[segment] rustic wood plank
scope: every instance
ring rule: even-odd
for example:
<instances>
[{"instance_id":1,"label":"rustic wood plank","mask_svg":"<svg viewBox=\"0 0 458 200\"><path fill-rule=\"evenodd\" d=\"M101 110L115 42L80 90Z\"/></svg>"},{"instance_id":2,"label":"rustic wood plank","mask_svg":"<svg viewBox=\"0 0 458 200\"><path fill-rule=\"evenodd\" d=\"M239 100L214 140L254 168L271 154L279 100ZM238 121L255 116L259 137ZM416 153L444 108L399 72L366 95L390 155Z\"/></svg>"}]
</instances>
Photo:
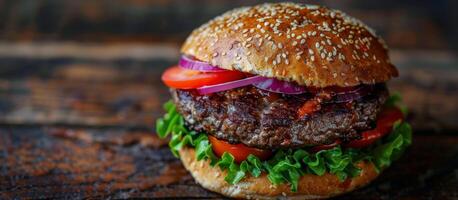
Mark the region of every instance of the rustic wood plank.
<instances>
[{"instance_id":1,"label":"rustic wood plank","mask_svg":"<svg viewBox=\"0 0 458 200\"><path fill-rule=\"evenodd\" d=\"M112 126L121 124L127 126L152 126L155 119L162 114L161 104L169 98L167 91L158 78L162 69L148 67L154 63L128 61L112 64L116 67L108 66L104 63L74 64L74 60L67 60L66 62L56 61L54 65L46 65L49 61L36 62L37 67L33 69L27 68L27 63L23 64L24 68L14 68L15 72L3 72L7 78L0 79L0 104L1 122L11 124L50 124L95 125ZM18 78L11 78L13 73Z\"/></svg>"},{"instance_id":2,"label":"rustic wood plank","mask_svg":"<svg viewBox=\"0 0 458 200\"><path fill-rule=\"evenodd\" d=\"M235 7L257 4L263 1L223 0L204 0L184 1L180 0L142 1L137 0L105 1L42 0L40 1L1 1L0 14L0 39L4 41L39 41L62 40L98 42L138 42L145 43L171 41L183 41L188 34L203 23L218 15ZM456 44L457 26L455 11L457 4L454 0L431 1L416 1L414 7L410 1L368 1L348 0L344 2L316 0L310 3L322 5L341 10L363 21L379 32L391 47L416 48L457 48L452 43Z\"/></svg>"},{"instance_id":3,"label":"rustic wood plank","mask_svg":"<svg viewBox=\"0 0 458 200\"><path fill-rule=\"evenodd\" d=\"M47 124L109 126L122 126L153 127L155 119L162 114L161 104L169 98L167 90L160 81L160 74L168 66L173 65L175 61L168 60L146 59L142 60L130 59L99 60L62 58L57 57L48 59L34 58L23 59L19 58L6 58L0 59L0 65L6 66L0 69L0 124ZM409 119L412 123L416 131L428 133L453 132L458 130L458 79L458 62L451 54L432 52L415 53L415 52L394 51L393 56L400 69L401 76L388 84L393 91L399 91L404 97L405 101L411 112ZM424 59L429 54L435 55L438 59Z\"/></svg>"},{"instance_id":4,"label":"rustic wood plank","mask_svg":"<svg viewBox=\"0 0 458 200\"><path fill-rule=\"evenodd\" d=\"M125 196L128 192L148 190L159 195L164 195L163 191L182 190L176 197L197 197L201 195L205 197L211 197L216 195L207 192L193 183L192 179L186 172L178 160L174 158L164 146L164 142L149 132L124 130L73 130L57 128L25 128L9 129L0 129L0 162L2 166L0 176L0 198L36 198L41 196L47 198L92 197Z\"/></svg>"},{"instance_id":5,"label":"rustic wood plank","mask_svg":"<svg viewBox=\"0 0 458 200\"><path fill-rule=\"evenodd\" d=\"M432 66L427 68L401 68L400 71L402 76L389 83L391 91L399 92L403 97L404 103L409 109L410 113L409 120L416 131L426 130L426 133L437 132L457 131L458 125L458 68L454 69L444 68L433 68Z\"/></svg>"},{"instance_id":6,"label":"rustic wood plank","mask_svg":"<svg viewBox=\"0 0 458 200\"><path fill-rule=\"evenodd\" d=\"M171 155L164 142L153 135L154 120L162 114L161 104L169 98L169 94L159 79L161 72L176 61L154 57L128 58L108 55L102 59L94 57L35 57L33 53L31 57L0 57L0 137L0 199L19 198L138 198L142 197L194 199L221 199L219 195L205 190L196 184L177 159ZM367 187L344 196L340 199L428 199L432 198L457 199L458 177L456 170L458 166L458 104L458 62L450 53L394 51L393 58L400 68L401 77L392 81L389 86L403 95L410 112L409 120L415 129L414 145L400 161L390 168L376 181ZM94 51L104 51L100 48Z\"/></svg>"},{"instance_id":7,"label":"rustic wood plank","mask_svg":"<svg viewBox=\"0 0 458 200\"><path fill-rule=\"evenodd\" d=\"M13 198L111 198L144 197L167 198L221 198L221 196L203 189L197 185L181 165L180 161L172 156L165 144L147 130L111 129L71 129L59 127L18 127L12 128L2 127L0 133L0 198L6 199ZM342 197L342 199L355 199L432 198L451 199L458 198L458 175L456 170L458 166L458 136L445 136L439 137L422 135L415 137L413 145L402 159L384 172L383 176L367 187Z\"/></svg>"}]
</instances>

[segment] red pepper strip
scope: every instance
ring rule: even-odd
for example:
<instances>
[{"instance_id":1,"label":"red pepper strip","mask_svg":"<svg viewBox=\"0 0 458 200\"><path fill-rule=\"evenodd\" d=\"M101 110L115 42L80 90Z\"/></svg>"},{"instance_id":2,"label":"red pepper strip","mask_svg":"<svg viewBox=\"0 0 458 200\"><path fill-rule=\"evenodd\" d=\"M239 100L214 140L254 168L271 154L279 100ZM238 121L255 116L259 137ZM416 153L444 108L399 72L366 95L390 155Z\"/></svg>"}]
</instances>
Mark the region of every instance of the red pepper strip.
<instances>
[{"instance_id":1,"label":"red pepper strip","mask_svg":"<svg viewBox=\"0 0 458 200\"><path fill-rule=\"evenodd\" d=\"M318 151L330 149L340 144L342 142L339 140L337 140L333 143L325 145L315 146L310 149L311 152L318 152Z\"/></svg>"},{"instance_id":2,"label":"red pepper strip","mask_svg":"<svg viewBox=\"0 0 458 200\"><path fill-rule=\"evenodd\" d=\"M317 99L312 99L307 101L306 101L298 111L297 111L299 118L302 118L315 112L319 110L320 110L321 106L320 105L320 101Z\"/></svg>"}]
</instances>

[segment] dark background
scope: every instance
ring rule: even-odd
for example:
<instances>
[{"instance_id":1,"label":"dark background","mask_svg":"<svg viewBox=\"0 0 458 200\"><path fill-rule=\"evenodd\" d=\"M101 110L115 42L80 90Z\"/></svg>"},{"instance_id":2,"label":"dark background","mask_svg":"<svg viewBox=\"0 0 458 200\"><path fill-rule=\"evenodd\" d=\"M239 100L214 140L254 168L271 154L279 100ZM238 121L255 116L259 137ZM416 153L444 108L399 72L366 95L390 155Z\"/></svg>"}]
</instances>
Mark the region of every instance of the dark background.
<instances>
[{"instance_id":1,"label":"dark background","mask_svg":"<svg viewBox=\"0 0 458 200\"><path fill-rule=\"evenodd\" d=\"M182 42L191 31L201 24L229 9L240 6L257 4L265 1L241 0L224 1L220 0L157 0L153 1L141 0L83 0L79 1L71 0L1 0L0 5L0 40L5 41L68 41L91 42L145 42L149 43L160 42ZM392 48L413 49L457 49L458 21L458 2L453 0L437 0L433 1L421 0L412 0L358 1L354 0L340 1L331 1L296 1L322 5L341 10L360 19L378 31Z\"/></svg>"},{"instance_id":2,"label":"dark background","mask_svg":"<svg viewBox=\"0 0 458 200\"><path fill-rule=\"evenodd\" d=\"M170 154L166 142L153 134L155 120L164 114L161 105L171 97L159 78L164 69L177 63L181 44L190 32L201 24L231 8L260 3L252 0L194 0L0 0L0 199L83 199L134 198L138 197L184 199L222 199L220 195L208 191L197 185L178 160ZM400 92L409 111L408 120L414 131L413 144L403 157L384 172L382 176L368 186L343 196L339 199L458 199L458 38L458 0L355 1L322 1L302 1L339 9L360 19L372 27L387 41L392 61L400 71L400 76L387 83L390 90Z\"/></svg>"}]
</instances>

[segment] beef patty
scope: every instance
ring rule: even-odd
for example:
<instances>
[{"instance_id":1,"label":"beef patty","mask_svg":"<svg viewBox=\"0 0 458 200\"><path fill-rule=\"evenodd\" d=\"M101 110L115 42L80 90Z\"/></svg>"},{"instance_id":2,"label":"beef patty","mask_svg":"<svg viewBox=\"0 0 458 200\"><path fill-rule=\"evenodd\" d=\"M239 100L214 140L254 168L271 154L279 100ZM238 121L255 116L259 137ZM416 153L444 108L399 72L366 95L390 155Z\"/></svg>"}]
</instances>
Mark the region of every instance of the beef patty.
<instances>
[{"instance_id":1,"label":"beef patty","mask_svg":"<svg viewBox=\"0 0 458 200\"><path fill-rule=\"evenodd\" d=\"M288 95L269 92L250 86L229 90L208 95L200 95L194 90L171 90L172 95L179 112L183 115L187 126L192 130L201 131L232 143L242 143L248 146L266 149L279 148L290 148L330 144L337 140L348 141L359 139L361 131L371 129L378 114L388 96L388 92L384 84L379 84L374 86L369 94L355 101L348 103L335 103L323 101L321 96L330 96L312 94ZM310 114L300 116L298 112L303 105L312 98L321 99L320 109Z\"/></svg>"}]
</instances>

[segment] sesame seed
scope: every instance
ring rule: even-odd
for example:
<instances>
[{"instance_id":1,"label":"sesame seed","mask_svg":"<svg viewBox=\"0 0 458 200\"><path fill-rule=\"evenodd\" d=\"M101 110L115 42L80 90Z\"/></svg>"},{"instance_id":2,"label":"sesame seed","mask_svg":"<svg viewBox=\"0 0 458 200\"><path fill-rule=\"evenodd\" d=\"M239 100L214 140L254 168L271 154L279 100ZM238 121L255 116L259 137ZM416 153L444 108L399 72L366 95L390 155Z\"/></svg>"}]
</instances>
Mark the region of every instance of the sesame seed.
<instances>
[{"instance_id":1,"label":"sesame seed","mask_svg":"<svg viewBox=\"0 0 458 200\"><path fill-rule=\"evenodd\" d=\"M271 48L281 57L264 57L266 63L275 61L275 65L283 63L290 63L290 59L304 59L301 55L307 50L309 59L305 59L306 63L315 60L314 54L320 58L328 60L337 59L341 61L346 59L342 51L343 45L356 45L349 48L359 50L364 47L369 49L375 41L385 46L384 42L378 40L370 29L360 22L340 12L324 8L309 10L305 10L310 6L291 3L279 3L282 5L276 4L264 4L252 7L247 7L233 10L214 19L199 28L190 36L189 40L198 44L196 48L191 48L190 52L201 53L206 51L210 51L210 46L216 46L224 38L229 38L231 34L239 34L243 36L241 41L232 46L250 48L254 46L260 49L264 48L263 44L264 40L267 42L264 47ZM386 61L380 60L373 54L369 52L357 51L346 55L350 56L355 60L359 60L363 58L370 58L378 63ZM220 55L226 55L227 49L221 49L221 52L213 52L209 54L202 54L206 57L216 57ZM273 37L279 37L290 40L289 43L278 43L271 38ZM286 52L277 52L286 48L293 48L294 52L290 51L292 57ZM307 43L313 44L314 41L315 49L303 49L308 47ZM248 19L255 20L254 25L242 23L249 21ZM306 41L307 36L309 37L313 36L317 39L310 41ZM237 54L234 58L241 60L243 57ZM253 50L244 54L249 55L255 52ZM340 41L334 41L334 38L340 38ZM366 34L368 32L373 35ZM207 38L210 34L211 38Z\"/></svg>"}]
</instances>

